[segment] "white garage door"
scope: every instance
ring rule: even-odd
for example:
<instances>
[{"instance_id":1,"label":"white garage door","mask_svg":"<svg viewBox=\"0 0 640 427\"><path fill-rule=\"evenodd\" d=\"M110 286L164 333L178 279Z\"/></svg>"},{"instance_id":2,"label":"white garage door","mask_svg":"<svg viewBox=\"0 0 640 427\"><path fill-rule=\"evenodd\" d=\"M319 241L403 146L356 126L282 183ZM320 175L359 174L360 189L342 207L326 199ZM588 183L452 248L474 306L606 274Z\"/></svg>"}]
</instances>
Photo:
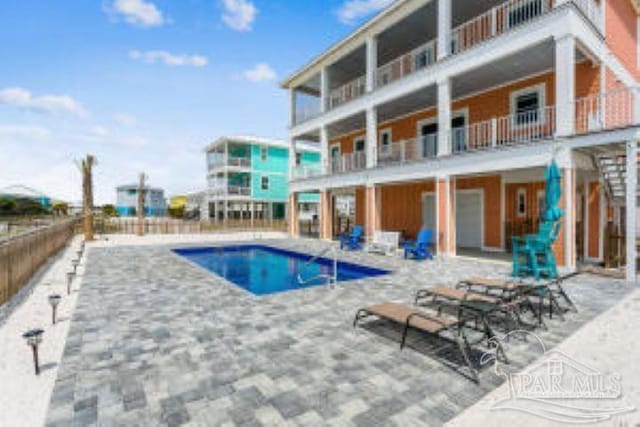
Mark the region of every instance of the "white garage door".
<instances>
[{"instance_id":1,"label":"white garage door","mask_svg":"<svg viewBox=\"0 0 640 427\"><path fill-rule=\"evenodd\" d=\"M482 193L477 192L469 193L458 192L456 203L456 246L464 248L481 248L482 244Z\"/></svg>"}]
</instances>

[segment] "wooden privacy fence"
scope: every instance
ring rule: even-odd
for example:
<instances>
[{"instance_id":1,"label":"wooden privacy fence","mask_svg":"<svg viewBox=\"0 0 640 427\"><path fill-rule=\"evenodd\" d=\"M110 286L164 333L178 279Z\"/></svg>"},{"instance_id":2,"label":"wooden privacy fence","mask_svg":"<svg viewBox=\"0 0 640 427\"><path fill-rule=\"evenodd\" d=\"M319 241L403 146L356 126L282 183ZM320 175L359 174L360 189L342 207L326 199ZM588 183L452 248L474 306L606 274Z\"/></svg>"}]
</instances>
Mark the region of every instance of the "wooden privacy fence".
<instances>
[{"instance_id":1,"label":"wooden privacy fence","mask_svg":"<svg viewBox=\"0 0 640 427\"><path fill-rule=\"evenodd\" d=\"M5 303L25 285L41 265L51 256L58 252L69 240L73 236L76 220L67 220L44 228L40 228L14 237L4 241L0 242L0 305Z\"/></svg>"}]
</instances>

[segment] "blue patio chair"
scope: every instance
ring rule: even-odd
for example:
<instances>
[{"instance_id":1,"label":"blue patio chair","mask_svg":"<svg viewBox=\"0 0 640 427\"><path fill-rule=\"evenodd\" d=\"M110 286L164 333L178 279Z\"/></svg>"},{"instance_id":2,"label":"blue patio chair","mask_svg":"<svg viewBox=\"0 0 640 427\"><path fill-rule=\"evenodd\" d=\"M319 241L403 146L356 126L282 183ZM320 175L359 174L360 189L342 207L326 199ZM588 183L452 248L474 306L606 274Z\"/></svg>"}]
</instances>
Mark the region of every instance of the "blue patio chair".
<instances>
[{"instance_id":1,"label":"blue patio chair","mask_svg":"<svg viewBox=\"0 0 640 427\"><path fill-rule=\"evenodd\" d=\"M528 235L512 238L513 273L513 277L532 276L537 280L542 276L553 279L558 277L557 266L552 246L557 239L561 226L561 221L543 221L539 227L538 233L534 235Z\"/></svg>"},{"instance_id":2,"label":"blue patio chair","mask_svg":"<svg viewBox=\"0 0 640 427\"><path fill-rule=\"evenodd\" d=\"M407 259L412 256L416 259L421 260L428 259L432 260L433 258L430 248L434 243L434 234L432 229L421 229L415 242L410 241L404 242L404 258Z\"/></svg>"},{"instance_id":3,"label":"blue patio chair","mask_svg":"<svg viewBox=\"0 0 640 427\"><path fill-rule=\"evenodd\" d=\"M346 248L348 250L362 250L363 248L361 242L364 232L364 228L361 226L355 226L350 234L343 234L339 235L340 243L340 248L342 249Z\"/></svg>"}]
</instances>

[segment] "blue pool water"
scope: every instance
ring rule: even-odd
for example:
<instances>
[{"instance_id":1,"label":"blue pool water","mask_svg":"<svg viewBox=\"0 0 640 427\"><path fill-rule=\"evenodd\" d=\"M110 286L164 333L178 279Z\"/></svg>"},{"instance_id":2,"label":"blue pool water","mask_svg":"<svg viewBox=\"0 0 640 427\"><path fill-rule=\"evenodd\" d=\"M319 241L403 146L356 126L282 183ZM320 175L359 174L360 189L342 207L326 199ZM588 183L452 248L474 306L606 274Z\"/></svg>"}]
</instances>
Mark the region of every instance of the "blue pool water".
<instances>
[{"instance_id":1,"label":"blue pool water","mask_svg":"<svg viewBox=\"0 0 640 427\"><path fill-rule=\"evenodd\" d=\"M333 274L333 259L319 258L304 268L302 279L306 282L301 285L298 280L298 274L307 262L311 259L310 255L259 245L244 245L240 246L175 249L174 252L183 257L251 292L256 295L264 295L326 284L326 279L316 277L321 274ZM340 282L387 274L389 271L342 262L338 262L338 281Z\"/></svg>"}]
</instances>

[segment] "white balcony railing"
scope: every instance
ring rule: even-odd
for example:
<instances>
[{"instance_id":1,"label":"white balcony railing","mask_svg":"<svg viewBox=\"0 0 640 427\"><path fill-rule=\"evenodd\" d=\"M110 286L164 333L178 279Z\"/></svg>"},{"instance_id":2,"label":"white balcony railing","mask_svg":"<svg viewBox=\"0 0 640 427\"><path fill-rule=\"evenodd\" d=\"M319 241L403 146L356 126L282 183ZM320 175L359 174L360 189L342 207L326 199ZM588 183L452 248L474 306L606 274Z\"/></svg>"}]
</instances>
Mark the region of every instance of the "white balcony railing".
<instances>
[{"instance_id":1,"label":"white balcony railing","mask_svg":"<svg viewBox=\"0 0 640 427\"><path fill-rule=\"evenodd\" d=\"M250 167L251 165L251 160L250 158L240 157L232 157L230 156L227 161L227 165L229 166L240 167Z\"/></svg>"},{"instance_id":2,"label":"white balcony railing","mask_svg":"<svg viewBox=\"0 0 640 427\"><path fill-rule=\"evenodd\" d=\"M575 134L582 134L597 131L613 129L638 124L639 122L636 118L639 112L636 107L640 93L636 90L625 88L620 88L601 94L596 94L575 100Z\"/></svg>"},{"instance_id":3,"label":"white balcony railing","mask_svg":"<svg viewBox=\"0 0 640 427\"><path fill-rule=\"evenodd\" d=\"M365 94L366 90L366 75L363 75L335 89L330 92L329 107L334 108L359 97Z\"/></svg>"},{"instance_id":4,"label":"white balcony railing","mask_svg":"<svg viewBox=\"0 0 640 427\"><path fill-rule=\"evenodd\" d=\"M468 49L482 42L505 32L508 30L548 12L552 7L552 0L511 0L507 2L494 7L482 14L468 21L453 29L452 34L452 53L455 54Z\"/></svg>"},{"instance_id":5,"label":"white balcony railing","mask_svg":"<svg viewBox=\"0 0 640 427\"><path fill-rule=\"evenodd\" d=\"M437 56L437 40L434 39L405 54L400 56L378 68L376 74L376 86L381 87L403 78L431 65L436 62Z\"/></svg>"},{"instance_id":6,"label":"white balcony railing","mask_svg":"<svg viewBox=\"0 0 640 427\"><path fill-rule=\"evenodd\" d=\"M330 160L330 173L335 174L361 170L366 168L366 156L364 152L358 151L357 152L345 154L341 155Z\"/></svg>"},{"instance_id":7,"label":"white balcony railing","mask_svg":"<svg viewBox=\"0 0 640 427\"><path fill-rule=\"evenodd\" d=\"M300 165L295 167L293 171L293 175L294 179L305 179L313 177L322 175L322 169L320 165L316 164L314 165Z\"/></svg>"},{"instance_id":8,"label":"white balcony railing","mask_svg":"<svg viewBox=\"0 0 640 427\"><path fill-rule=\"evenodd\" d=\"M294 116L294 124L299 124L309 120L320 115L321 112L319 102L318 105L310 104L305 105L297 107Z\"/></svg>"},{"instance_id":9,"label":"white balcony railing","mask_svg":"<svg viewBox=\"0 0 640 427\"><path fill-rule=\"evenodd\" d=\"M556 119L555 106L549 106L544 108L495 118L485 121L473 123L466 126L452 129L449 138L450 147L452 153L466 152L495 147L528 143L554 137L556 126Z\"/></svg>"},{"instance_id":10,"label":"white balcony railing","mask_svg":"<svg viewBox=\"0 0 640 427\"><path fill-rule=\"evenodd\" d=\"M247 186L241 186L229 185L227 188L227 194L229 195L246 196L250 196L251 194L251 188Z\"/></svg>"},{"instance_id":11,"label":"white balcony railing","mask_svg":"<svg viewBox=\"0 0 640 427\"><path fill-rule=\"evenodd\" d=\"M380 146L378 150L378 165L400 164L407 162L416 161L437 156L437 134L434 133L419 137L405 140L395 141L385 146Z\"/></svg>"}]
</instances>

